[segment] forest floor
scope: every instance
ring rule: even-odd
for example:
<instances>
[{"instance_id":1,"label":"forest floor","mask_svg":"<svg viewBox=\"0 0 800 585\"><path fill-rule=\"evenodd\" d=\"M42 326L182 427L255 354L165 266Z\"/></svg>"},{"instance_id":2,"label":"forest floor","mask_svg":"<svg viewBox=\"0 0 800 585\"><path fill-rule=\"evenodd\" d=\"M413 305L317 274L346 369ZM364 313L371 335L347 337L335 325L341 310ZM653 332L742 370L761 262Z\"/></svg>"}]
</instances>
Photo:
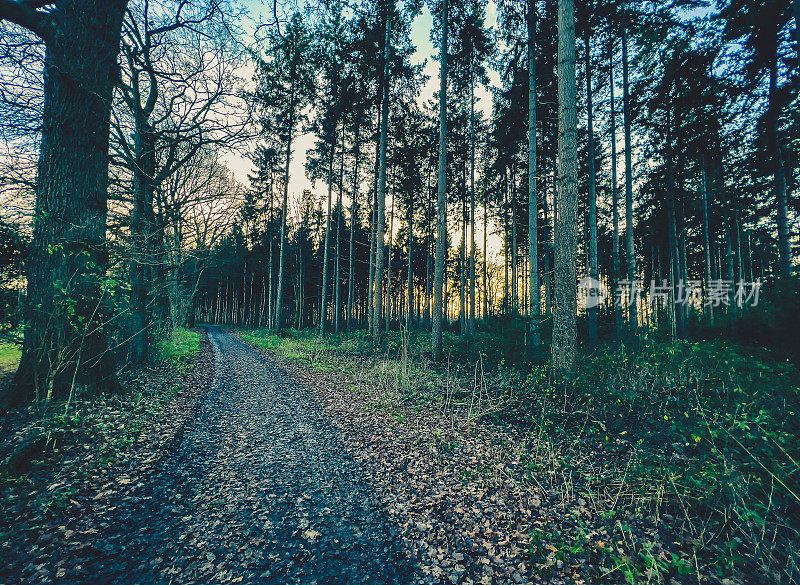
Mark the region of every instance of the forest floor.
<instances>
[{"instance_id":1,"label":"forest floor","mask_svg":"<svg viewBox=\"0 0 800 585\"><path fill-rule=\"evenodd\" d=\"M159 350L160 361L122 374L127 394L81 402L69 414L35 407L0 418L0 500L0 583L478 583L732 585L797 582L795 521L787 518L780 485L792 491L797 465L772 477L767 511L755 506L757 499L740 490L725 523L718 520L721 492L739 485L713 474L703 453L723 453L727 478L744 478L746 487L761 486L759 476L736 462L711 435L717 427L709 411L702 411L709 434L674 426L697 422L685 399L655 386L653 378L680 389L688 382L673 380L662 359L649 378L640 360L628 365L637 376L614 383L627 389L645 385L654 396L667 396L670 410L657 410L640 396L624 409L639 422L581 401L582 387L561 389L547 399L515 391L537 386L536 369L523 379L500 358L490 374L483 362L432 364L406 334L397 334L378 352L364 334L324 337L295 332L281 338L264 331L211 329L208 338L182 330ZM759 433L774 429L748 386L736 391L754 403ZM760 361L751 381L758 387L775 387L775 373ZM749 510L763 515L755 542L771 548L754 552L744 531L757 526ZM791 460L797 445L791 433L780 431L781 448ZM40 451L9 465L21 445L37 445ZM708 363L737 363L735 354L716 351ZM644 430L675 420L648 445ZM783 394L786 416L796 416L792 394ZM600 395L601 382L591 379L592 399ZM740 404L736 423L750 420ZM696 472L706 482L686 487ZM714 495L715 508L696 494ZM687 361L680 358L676 369L688 372ZM611 363L605 379L620 374ZM684 443L672 440L678 431L688 437ZM708 379L723 379L717 370Z\"/></svg>"},{"instance_id":2,"label":"forest floor","mask_svg":"<svg viewBox=\"0 0 800 585\"><path fill-rule=\"evenodd\" d=\"M0 525L8 540L1 549L0 578L6 582L57 583L410 583L410 567L358 463L327 419L329 415L309 390L293 382L273 358L216 328L208 332L213 351L204 343L196 367L162 417L112 464L82 484L73 482L82 449L65 457L53 448L49 461L40 462L42 475L5 487L9 513ZM54 498L66 483L72 491L38 515L30 496ZM57 475L42 481L55 467Z\"/></svg>"},{"instance_id":3,"label":"forest floor","mask_svg":"<svg viewBox=\"0 0 800 585\"><path fill-rule=\"evenodd\" d=\"M429 361L429 337L422 332L390 332L378 349L364 332L317 337L316 333L291 331L280 337L263 330L239 330L240 337L279 356L287 373L314 390L379 492L409 554L419 582L465 583L620 584L705 584L732 585L800 583L800 509L795 488L800 477L797 369L755 351L713 343L654 343L631 355L617 348L601 349L583 356L573 383L555 384L546 369L519 358L518 341L499 332L483 332L470 341L451 335L444 341L448 359L441 365Z\"/></svg>"}]
</instances>

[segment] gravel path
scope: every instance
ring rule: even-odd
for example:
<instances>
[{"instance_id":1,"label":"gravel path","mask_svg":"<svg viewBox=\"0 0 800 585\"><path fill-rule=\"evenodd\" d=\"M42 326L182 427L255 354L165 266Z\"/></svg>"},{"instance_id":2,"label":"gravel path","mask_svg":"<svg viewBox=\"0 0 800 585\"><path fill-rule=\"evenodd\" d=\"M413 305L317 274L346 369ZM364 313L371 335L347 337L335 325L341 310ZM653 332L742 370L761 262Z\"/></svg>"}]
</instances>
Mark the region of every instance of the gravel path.
<instances>
[{"instance_id":1,"label":"gravel path","mask_svg":"<svg viewBox=\"0 0 800 585\"><path fill-rule=\"evenodd\" d=\"M215 380L202 407L174 453L157 476L111 514L112 530L95 545L103 557L88 573L94 575L92 583L317 583L408 583L411 579L407 565L401 560L395 538L359 468L325 418L324 411L308 390L292 382L270 357L250 347L228 333L214 328L208 330L217 361Z\"/></svg>"}]
</instances>

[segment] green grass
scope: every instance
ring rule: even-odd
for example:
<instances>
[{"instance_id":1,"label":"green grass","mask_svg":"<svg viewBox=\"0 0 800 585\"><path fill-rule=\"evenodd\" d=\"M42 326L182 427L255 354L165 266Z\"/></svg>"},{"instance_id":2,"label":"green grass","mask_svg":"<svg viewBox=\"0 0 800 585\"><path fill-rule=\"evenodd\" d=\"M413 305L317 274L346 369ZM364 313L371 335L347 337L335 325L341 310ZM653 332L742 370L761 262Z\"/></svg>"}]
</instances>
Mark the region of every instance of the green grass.
<instances>
[{"instance_id":1,"label":"green grass","mask_svg":"<svg viewBox=\"0 0 800 585\"><path fill-rule=\"evenodd\" d=\"M156 363L172 362L178 364L183 364L190 363L198 353L200 344L201 334L195 331L183 328L176 328L169 339L162 340L154 344L150 354L150 359Z\"/></svg>"},{"instance_id":2,"label":"green grass","mask_svg":"<svg viewBox=\"0 0 800 585\"><path fill-rule=\"evenodd\" d=\"M15 369L19 362L21 354L21 349L19 345L5 342L0 342L0 371L7 371Z\"/></svg>"}]
</instances>

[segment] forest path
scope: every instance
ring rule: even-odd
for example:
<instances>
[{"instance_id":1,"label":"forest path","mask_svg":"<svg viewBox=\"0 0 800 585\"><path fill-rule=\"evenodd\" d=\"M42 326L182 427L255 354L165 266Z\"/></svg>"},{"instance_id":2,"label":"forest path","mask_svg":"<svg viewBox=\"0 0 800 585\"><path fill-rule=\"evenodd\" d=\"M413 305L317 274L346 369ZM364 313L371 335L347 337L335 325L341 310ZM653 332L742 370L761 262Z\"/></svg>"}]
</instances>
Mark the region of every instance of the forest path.
<instances>
[{"instance_id":1,"label":"forest path","mask_svg":"<svg viewBox=\"0 0 800 585\"><path fill-rule=\"evenodd\" d=\"M105 557L91 572L95 583L392 583L409 583L408 570L397 556L393 536L374 501L374 495L364 480L359 466L344 450L335 430L326 422L324 412L308 390L292 382L272 357L247 345L226 331L211 327L208 334L216 355L216 377L193 423L185 431L180 446L135 502L122 503L114 521L115 530L98 545Z\"/></svg>"}]
</instances>

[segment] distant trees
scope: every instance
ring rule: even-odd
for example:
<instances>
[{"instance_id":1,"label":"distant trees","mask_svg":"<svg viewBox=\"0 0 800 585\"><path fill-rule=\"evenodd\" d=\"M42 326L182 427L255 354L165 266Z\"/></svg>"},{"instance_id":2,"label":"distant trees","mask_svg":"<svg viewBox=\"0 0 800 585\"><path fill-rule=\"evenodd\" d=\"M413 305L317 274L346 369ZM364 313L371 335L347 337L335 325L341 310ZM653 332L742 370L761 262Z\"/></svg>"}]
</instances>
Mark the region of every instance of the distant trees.
<instances>
[{"instance_id":1,"label":"distant trees","mask_svg":"<svg viewBox=\"0 0 800 585\"><path fill-rule=\"evenodd\" d=\"M254 98L260 111L262 131L268 138L275 141L283 151L285 159L281 213L279 262L275 303L272 326L278 330L282 327L286 237L287 229L289 186L292 143L297 125L303 120L305 107L311 98L314 87L314 73L311 48L312 40L300 14L295 12L283 33L275 29L270 35L264 57L260 59L257 77L258 86Z\"/></svg>"},{"instance_id":2,"label":"distant trees","mask_svg":"<svg viewBox=\"0 0 800 585\"><path fill-rule=\"evenodd\" d=\"M275 328L315 326L321 332L364 327L378 344L387 328L431 328L431 357L442 360L446 330L469 337L498 316L524 330L531 360L550 358L556 371L570 372L580 343L625 342L648 336L736 335L742 283L761 279L772 291L780 284L791 303L797 239L798 130L796 19L791 1L724 0L702 12L686 10L685 2L514 0L498 4L496 27L487 27L484 0L429 2L440 70L434 99L422 104L423 65L411 66L410 26L422 2L331 2L258 26L255 40L235 27L236 6L223 0L143 1L74 4L0 0L2 63L0 185L4 220L25 233L25 212L32 213L33 239L26 261L26 342L14 397L19 400L114 388L115 351L132 362L146 358L148 346L174 326L200 318ZM305 160L306 175L325 190L299 193L290 171L300 135L316 139ZM247 149L254 167L246 191L225 166L224 150ZM576 296L577 279L584 273L609 293L594 306ZM248 58L256 70L249 94L237 73ZM709 302L688 294L699 286Z\"/></svg>"}]
</instances>

